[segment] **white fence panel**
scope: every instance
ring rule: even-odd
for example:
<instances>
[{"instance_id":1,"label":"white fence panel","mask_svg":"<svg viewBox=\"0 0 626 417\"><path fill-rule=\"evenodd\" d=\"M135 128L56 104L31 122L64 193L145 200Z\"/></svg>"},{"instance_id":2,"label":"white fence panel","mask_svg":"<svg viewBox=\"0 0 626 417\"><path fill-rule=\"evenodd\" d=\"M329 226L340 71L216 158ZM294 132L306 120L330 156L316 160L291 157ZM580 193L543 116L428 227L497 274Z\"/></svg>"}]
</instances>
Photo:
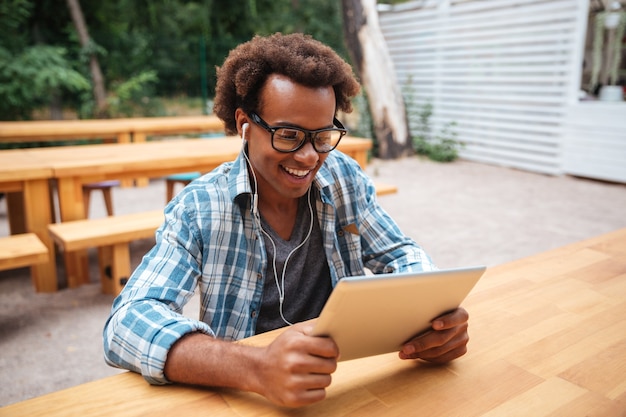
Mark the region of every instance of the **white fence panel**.
<instances>
[{"instance_id":1,"label":"white fence panel","mask_svg":"<svg viewBox=\"0 0 626 417\"><path fill-rule=\"evenodd\" d=\"M381 26L407 103L412 131L417 128L417 112L426 102L433 104L432 120L435 131L454 121L458 139L466 145L461 150L462 158L557 175L562 172L561 151L564 120L568 103L580 86L581 42L580 12L588 7L588 0L446 0L432 1L422 0L402 4L379 13Z\"/></svg>"}]
</instances>

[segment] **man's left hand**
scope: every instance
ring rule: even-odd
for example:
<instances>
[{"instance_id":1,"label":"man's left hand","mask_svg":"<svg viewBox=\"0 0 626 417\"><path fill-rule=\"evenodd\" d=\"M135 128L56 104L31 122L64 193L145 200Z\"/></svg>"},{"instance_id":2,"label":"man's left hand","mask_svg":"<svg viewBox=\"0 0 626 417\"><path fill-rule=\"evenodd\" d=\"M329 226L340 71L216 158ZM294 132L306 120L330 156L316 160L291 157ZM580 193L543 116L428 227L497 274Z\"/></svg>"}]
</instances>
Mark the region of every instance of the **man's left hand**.
<instances>
[{"instance_id":1,"label":"man's left hand","mask_svg":"<svg viewBox=\"0 0 626 417\"><path fill-rule=\"evenodd\" d=\"M467 352L467 344L469 340L468 331L468 322L469 316L466 310L461 307L451 312L438 317L432 321L431 329L417 336L413 339L405 344L399 354L400 359L421 359L429 362L442 364L449 362L463 355Z\"/></svg>"}]
</instances>

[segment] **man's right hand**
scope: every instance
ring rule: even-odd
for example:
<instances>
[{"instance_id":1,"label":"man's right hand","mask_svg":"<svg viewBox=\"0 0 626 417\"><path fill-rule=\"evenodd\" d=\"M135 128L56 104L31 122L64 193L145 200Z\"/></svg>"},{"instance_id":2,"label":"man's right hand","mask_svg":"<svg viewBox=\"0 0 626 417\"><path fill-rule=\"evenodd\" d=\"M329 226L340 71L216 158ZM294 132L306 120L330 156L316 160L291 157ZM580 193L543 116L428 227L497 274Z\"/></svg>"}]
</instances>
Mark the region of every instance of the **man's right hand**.
<instances>
[{"instance_id":1,"label":"man's right hand","mask_svg":"<svg viewBox=\"0 0 626 417\"><path fill-rule=\"evenodd\" d=\"M298 407L314 403L323 400L326 395L326 388L331 384L331 374L336 370L339 352L338 348L332 339L310 336L313 327L311 323L307 322L294 325L287 329L274 340L271 344L264 348L265 360L260 362L256 372L259 378L257 392L278 405L290 407Z\"/></svg>"},{"instance_id":2,"label":"man's right hand","mask_svg":"<svg viewBox=\"0 0 626 417\"><path fill-rule=\"evenodd\" d=\"M229 387L258 393L277 405L289 407L299 407L323 400L326 395L325 389L331 384L331 375L337 368L338 348L332 339L310 336L313 328L312 320L294 325L285 329L268 345L261 347L256 344L227 342L199 333L188 334L176 342L168 353L164 371L167 379L172 382L215 387Z\"/></svg>"}]
</instances>

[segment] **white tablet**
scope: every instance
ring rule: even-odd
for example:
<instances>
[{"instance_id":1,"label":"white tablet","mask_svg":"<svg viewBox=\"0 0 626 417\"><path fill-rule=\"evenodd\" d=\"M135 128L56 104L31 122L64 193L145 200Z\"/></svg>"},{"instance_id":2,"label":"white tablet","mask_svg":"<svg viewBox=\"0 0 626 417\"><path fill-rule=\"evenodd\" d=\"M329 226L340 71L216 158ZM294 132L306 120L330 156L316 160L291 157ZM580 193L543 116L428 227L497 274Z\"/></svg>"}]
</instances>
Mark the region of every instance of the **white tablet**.
<instances>
[{"instance_id":1,"label":"white tablet","mask_svg":"<svg viewBox=\"0 0 626 417\"><path fill-rule=\"evenodd\" d=\"M430 272L385 274L343 278L338 282L326 303L314 327L313 336L331 336L339 347L341 361L400 350L403 344L420 333L428 329L433 319L458 307L468 294L485 271L485 266L442 270Z\"/></svg>"}]
</instances>

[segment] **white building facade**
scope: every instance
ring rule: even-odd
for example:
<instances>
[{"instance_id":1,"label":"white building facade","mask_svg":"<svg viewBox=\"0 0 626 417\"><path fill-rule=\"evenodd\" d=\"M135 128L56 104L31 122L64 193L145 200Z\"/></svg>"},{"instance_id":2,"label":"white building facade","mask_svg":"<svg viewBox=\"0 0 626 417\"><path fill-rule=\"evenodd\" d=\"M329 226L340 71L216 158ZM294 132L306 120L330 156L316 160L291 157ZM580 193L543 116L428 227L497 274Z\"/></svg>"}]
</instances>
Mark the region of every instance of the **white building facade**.
<instances>
[{"instance_id":1,"label":"white building facade","mask_svg":"<svg viewBox=\"0 0 626 417\"><path fill-rule=\"evenodd\" d=\"M458 140L465 143L459 154L465 159L550 174L570 174L611 181L626 182L626 102L580 101L580 94L590 0L418 0L379 10L380 24L407 104L412 130L416 129L418 110L429 101L433 107L432 121L436 130L453 121Z\"/></svg>"}]
</instances>

